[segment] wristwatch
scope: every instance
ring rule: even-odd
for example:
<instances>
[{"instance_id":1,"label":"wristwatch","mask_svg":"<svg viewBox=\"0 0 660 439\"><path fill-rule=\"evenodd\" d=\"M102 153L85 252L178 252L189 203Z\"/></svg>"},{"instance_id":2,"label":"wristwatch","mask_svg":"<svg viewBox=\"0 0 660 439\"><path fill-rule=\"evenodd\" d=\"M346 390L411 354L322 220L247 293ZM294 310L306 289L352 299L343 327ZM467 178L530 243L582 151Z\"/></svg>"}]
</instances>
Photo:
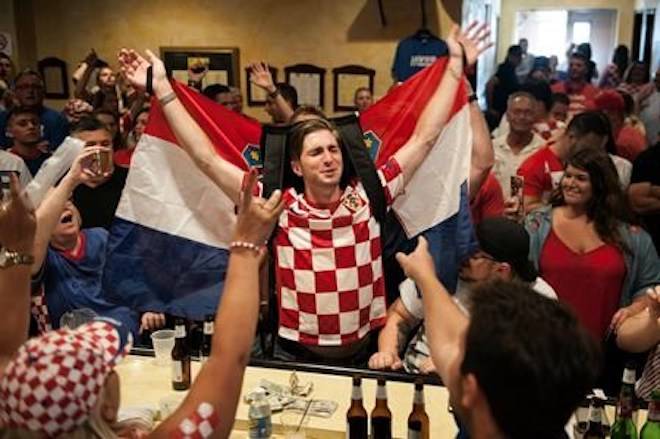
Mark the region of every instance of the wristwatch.
<instances>
[{"instance_id":1,"label":"wristwatch","mask_svg":"<svg viewBox=\"0 0 660 439\"><path fill-rule=\"evenodd\" d=\"M30 265L34 263L34 256L27 254L21 254L21 253L12 251L4 247L0 248L0 269L4 269L12 267L16 265Z\"/></svg>"}]
</instances>

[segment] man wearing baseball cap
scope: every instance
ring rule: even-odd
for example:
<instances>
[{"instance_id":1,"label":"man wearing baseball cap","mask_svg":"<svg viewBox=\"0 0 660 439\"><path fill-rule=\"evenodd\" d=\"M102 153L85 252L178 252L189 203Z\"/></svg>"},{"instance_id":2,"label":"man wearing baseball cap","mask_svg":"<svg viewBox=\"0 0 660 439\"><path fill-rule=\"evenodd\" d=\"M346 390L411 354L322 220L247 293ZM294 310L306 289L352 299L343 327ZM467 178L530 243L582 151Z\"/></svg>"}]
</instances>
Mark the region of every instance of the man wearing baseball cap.
<instances>
[{"instance_id":1,"label":"man wearing baseball cap","mask_svg":"<svg viewBox=\"0 0 660 439\"><path fill-rule=\"evenodd\" d=\"M503 217L492 217L484 220L475 228L480 248L463 265L459 273L460 281L454 298L461 303L468 303L471 288L481 282L498 279L509 281L518 281L529 285L533 290L542 295L553 299L557 297L551 286L541 279L528 257L529 249L529 237L524 227L516 222ZM419 330L407 347L397 345L399 339L407 339L408 333L419 325L424 317L422 300L413 281L407 278L400 286L400 297L391 305L387 322L378 339L378 352L373 354L369 362L369 367L375 369L396 369L403 368L412 373L428 373L434 371L423 326L419 326ZM398 354L405 349L402 361Z\"/></svg>"}]
</instances>

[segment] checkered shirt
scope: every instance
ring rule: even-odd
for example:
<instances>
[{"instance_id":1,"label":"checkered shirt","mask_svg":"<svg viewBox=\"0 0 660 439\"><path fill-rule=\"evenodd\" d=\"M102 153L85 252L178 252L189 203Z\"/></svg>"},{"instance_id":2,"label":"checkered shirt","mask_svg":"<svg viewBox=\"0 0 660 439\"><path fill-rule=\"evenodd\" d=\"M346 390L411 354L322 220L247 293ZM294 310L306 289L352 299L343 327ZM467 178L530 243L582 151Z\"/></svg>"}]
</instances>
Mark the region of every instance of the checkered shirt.
<instances>
[{"instance_id":1,"label":"checkered shirt","mask_svg":"<svg viewBox=\"0 0 660 439\"><path fill-rule=\"evenodd\" d=\"M355 182L346 187L338 207L333 211L315 208L306 202L303 194L299 194L292 188L286 190L283 196L286 207L279 219L275 240L276 277L279 309L279 335L284 338L310 345L335 346L349 344L362 338L371 330L384 324L386 315L385 285L382 271L380 226L373 216L367 195L361 183ZM385 194L388 207L403 190L404 182L400 166L392 157L378 172Z\"/></svg>"},{"instance_id":2,"label":"checkered shirt","mask_svg":"<svg viewBox=\"0 0 660 439\"><path fill-rule=\"evenodd\" d=\"M38 333L43 334L53 329L52 328L43 285L41 285L37 293L31 296L31 313L37 324Z\"/></svg>"},{"instance_id":3,"label":"checkered shirt","mask_svg":"<svg viewBox=\"0 0 660 439\"><path fill-rule=\"evenodd\" d=\"M219 416L210 403L202 402L194 413L180 423L177 430L169 436L173 439L202 439L210 437L219 423Z\"/></svg>"},{"instance_id":4,"label":"checkered shirt","mask_svg":"<svg viewBox=\"0 0 660 439\"><path fill-rule=\"evenodd\" d=\"M130 346L130 336L125 333L120 335L119 325L111 324L109 319L100 319L74 329L60 329L26 341L6 368L0 382L0 424L5 428L16 428L42 433L49 437L56 437L73 430L85 422L96 403L108 375L118 360L124 356Z\"/></svg>"}]
</instances>

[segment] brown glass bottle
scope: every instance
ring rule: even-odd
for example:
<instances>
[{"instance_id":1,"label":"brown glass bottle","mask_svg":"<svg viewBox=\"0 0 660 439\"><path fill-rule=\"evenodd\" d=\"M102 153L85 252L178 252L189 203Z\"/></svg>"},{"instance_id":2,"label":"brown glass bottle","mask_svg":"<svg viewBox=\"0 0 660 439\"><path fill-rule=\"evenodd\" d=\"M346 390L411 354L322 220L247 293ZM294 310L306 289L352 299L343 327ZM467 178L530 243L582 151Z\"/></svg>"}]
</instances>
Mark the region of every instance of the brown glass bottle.
<instances>
[{"instance_id":1,"label":"brown glass bottle","mask_svg":"<svg viewBox=\"0 0 660 439\"><path fill-rule=\"evenodd\" d=\"M357 377L353 377L352 393L351 398L351 405L346 415L347 421L347 439L368 439L368 415L363 405L363 396L361 384L361 378Z\"/></svg>"},{"instance_id":2,"label":"brown glass bottle","mask_svg":"<svg viewBox=\"0 0 660 439\"><path fill-rule=\"evenodd\" d=\"M415 389L413 401L413 408L408 418L408 439L429 439L429 419L428 415L425 411L425 405L423 384L419 379L415 383Z\"/></svg>"},{"instance_id":3,"label":"brown glass bottle","mask_svg":"<svg viewBox=\"0 0 660 439\"><path fill-rule=\"evenodd\" d=\"M172 383L173 389L178 391L189 390L191 383L191 360L186 337L186 327L184 319L176 319L175 324L175 344L172 351Z\"/></svg>"},{"instance_id":4,"label":"brown glass bottle","mask_svg":"<svg viewBox=\"0 0 660 439\"><path fill-rule=\"evenodd\" d=\"M377 382L376 403L374 408L371 413L371 438L378 439L392 439L392 416L387 404L387 400L386 383L384 378L379 378Z\"/></svg>"},{"instance_id":5,"label":"brown glass bottle","mask_svg":"<svg viewBox=\"0 0 660 439\"><path fill-rule=\"evenodd\" d=\"M207 361L210 356L212 341L214 330L215 319L215 315L211 314L211 315L206 316L203 326L203 335L202 342L200 350L200 361L203 363Z\"/></svg>"}]
</instances>

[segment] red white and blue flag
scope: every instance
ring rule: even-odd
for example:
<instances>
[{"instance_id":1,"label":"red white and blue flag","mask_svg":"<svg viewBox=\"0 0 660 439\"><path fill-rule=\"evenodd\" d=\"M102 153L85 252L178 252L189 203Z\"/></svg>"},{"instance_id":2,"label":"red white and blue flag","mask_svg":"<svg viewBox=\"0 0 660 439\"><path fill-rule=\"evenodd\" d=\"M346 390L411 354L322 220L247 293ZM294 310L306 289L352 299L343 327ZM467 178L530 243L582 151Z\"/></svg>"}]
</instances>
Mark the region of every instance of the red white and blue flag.
<instances>
[{"instance_id":1,"label":"red white and blue flag","mask_svg":"<svg viewBox=\"0 0 660 439\"><path fill-rule=\"evenodd\" d=\"M177 142L158 104L154 101L146 129L137 147L111 232L104 278L104 290L112 299L140 311L159 311L198 320L215 311L223 286L228 256L228 248L235 221L235 210L232 201L199 170ZM466 90L461 86L456 96L449 121L429 155L394 204L393 208L409 238L424 233L429 240L440 276L450 289L455 285L458 263L476 247L470 221L466 184L470 166L471 138ZM383 163L409 139L424 107L436 89L446 67L447 58L442 58L390 92L360 116L365 142L378 166ZM192 90L175 82L174 89L180 100L210 139L219 155L242 169L260 165L260 124L224 108Z\"/></svg>"}]
</instances>

